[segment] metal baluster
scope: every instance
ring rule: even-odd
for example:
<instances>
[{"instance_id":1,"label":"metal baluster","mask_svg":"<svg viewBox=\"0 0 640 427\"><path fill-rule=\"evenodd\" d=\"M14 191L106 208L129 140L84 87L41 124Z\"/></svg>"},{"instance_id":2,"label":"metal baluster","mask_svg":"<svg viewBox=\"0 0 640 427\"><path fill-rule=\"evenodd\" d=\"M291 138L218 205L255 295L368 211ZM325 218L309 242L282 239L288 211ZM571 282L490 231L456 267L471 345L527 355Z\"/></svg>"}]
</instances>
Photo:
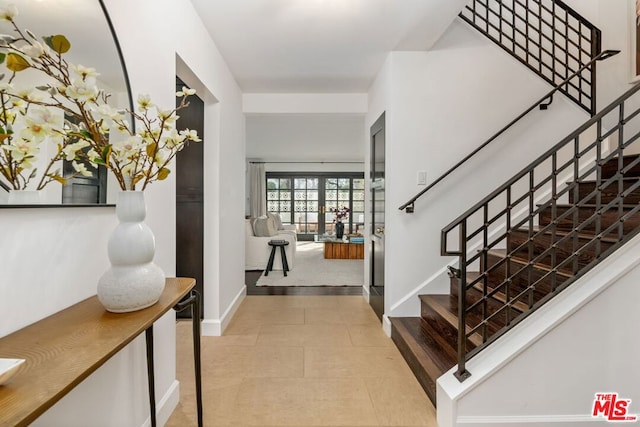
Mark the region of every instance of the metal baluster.
<instances>
[{"instance_id":1,"label":"metal baluster","mask_svg":"<svg viewBox=\"0 0 640 427\"><path fill-rule=\"evenodd\" d=\"M622 194L624 190L624 184L623 180L624 176L624 160L623 156L624 144L624 130L625 120L624 116L625 106L624 102L620 104L619 111L618 141L617 153L618 157L618 194ZM622 218L624 214L623 205L623 199L619 197L618 210L618 217L620 220L618 224L618 240L623 240L624 224Z\"/></svg>"},{"instance_id":2,"label":"metal baluster","mask_svg":"<svg viewBox=\"0 0 640 427\"><path fill-rule=\"evenodd\" d=\"M534 214L535 209L534 190L535 185L534 172L532 169L529 173L529 226L528 253L527 278L528 294L528 304L530 309L533 305L534 300L533 295L533 291L531 286L533 282L533 265L531 260L534 258L533 253Z\"/></svg>"},{"instance_id":3,"label":"metal baluster","mask_svg":"<svg viewBox=\"0 0 640 427\"><path fill-rule=\"evenodd\" d=\"M574 202L572 220L572 261L573 259L572 268L572 274L576 275L578 271L578 260L576 254L578 246L578 239L577 228L579 225L579 207L582 203L579 197L578 185L573 185L574 197ZM579 176L579 164L580 154L579 136L574 137L574 183L577 183Z\"/></svg>"},{"instance_id":4,"label":"metal baluster","mask_svg":"<svg viewBox=\"0 0 640 427\"><path fill-rule=\"evenodd\" d=\"M466 281L467 273L467 221L465 218L460 225L460 273L458 299L458 369L455 375L457 379L461 382L468 378L471 374L466 369L466 290L467 286Z\"/></svg>"},{"instance_id":5,"label":"metal baluster","mask_svg":"<svg viewBox=\"0 0 640 427\"><path fill-rule=\"evenodd\" d=\"M552 282L551 287L552 292L555 292L557 284L557 223L552 223L551 232L551 242L552 246L551 251L551 266L553 270L551 277ZM558 217L557 208L557 202L558 198L557 191L557 152L552 154L552 179L551 183L552 187L552 197L551 214L554 219Z\"/></svg>"},{"instance_id":6,"label":"metal baluster","mask_svg":"<svg viewBox=\"0 0 640 427\"><path fill-rule=\"evenodd\" d=\"M510 325L511 319L511 308L510 310L511 298L510 292L511 278L510 280L511 273L510 262L507 262L505 269L505 280L504 284L505 294L505 300L508 306L507 310L506 319L506 326ZM512 199L511 195L512 189L511 185L506 189L507 193L506 197L507 211L506 224L507 228L508 238L507 243L507 247L509 247L509 243L512 238L511 234L512 230L511 221L511 213L512 207L511 205ZM508 252L508 256L512 256L512 252Z\"/></svg>"}]
</instances>

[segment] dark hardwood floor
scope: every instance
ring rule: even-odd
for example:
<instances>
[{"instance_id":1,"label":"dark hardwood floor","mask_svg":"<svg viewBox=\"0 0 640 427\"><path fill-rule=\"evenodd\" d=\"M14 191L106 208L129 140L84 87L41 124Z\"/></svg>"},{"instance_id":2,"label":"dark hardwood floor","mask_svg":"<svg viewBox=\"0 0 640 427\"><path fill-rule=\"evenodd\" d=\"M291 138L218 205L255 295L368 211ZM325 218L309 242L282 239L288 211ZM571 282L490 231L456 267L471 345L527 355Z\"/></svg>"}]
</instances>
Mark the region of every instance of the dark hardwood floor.
<instances>
[{"instance_id":1,"label":"dark hardwood floor","mask_svg":"<svg viewBox=\"0 0 640 427\"><path fill-rule=\"evenodd\" d=\"M362 286L256 286L256 283L263 271L261 270L247 270L245 273L245 283L247 287L247 295L362 295Z\"/></svg>"}]
</instances>

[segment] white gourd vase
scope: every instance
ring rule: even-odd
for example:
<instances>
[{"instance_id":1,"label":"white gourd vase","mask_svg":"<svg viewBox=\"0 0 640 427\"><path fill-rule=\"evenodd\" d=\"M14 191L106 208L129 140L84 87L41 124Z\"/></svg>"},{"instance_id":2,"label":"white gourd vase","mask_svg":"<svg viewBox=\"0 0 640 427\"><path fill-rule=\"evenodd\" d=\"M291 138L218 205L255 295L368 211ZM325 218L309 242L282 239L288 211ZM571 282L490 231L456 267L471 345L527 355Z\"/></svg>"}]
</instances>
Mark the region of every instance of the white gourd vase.
<instances>
[{"instance_id":1,"label":"white gourd vase","mask_svg":"<svg viewBox=\"0 0 640 427\"><path fill-rule=\"evenodd\" d=\"M42 192L38 190L10 190L9 193L7 203L15 205L25 205L38 204L42 203Z\"/></svg>"},{"instance_id":2,"label":"white gourd vase","mask_svg":"<svg viewBox=\"0 0 640 427\"><path fill-rule=\"evenodd\" d=\"M99 300L108 311L119 313L135 311L151 306L157 302L165 287L165 276L163 272L153 261L155 250L155 239L153 233L144 221L147 214L143 191L120 191L117 196L116 211L119 222L110 237L108 244L108 254L112 266L99 279L97 291Z\"/></svg>"}]
</instances>

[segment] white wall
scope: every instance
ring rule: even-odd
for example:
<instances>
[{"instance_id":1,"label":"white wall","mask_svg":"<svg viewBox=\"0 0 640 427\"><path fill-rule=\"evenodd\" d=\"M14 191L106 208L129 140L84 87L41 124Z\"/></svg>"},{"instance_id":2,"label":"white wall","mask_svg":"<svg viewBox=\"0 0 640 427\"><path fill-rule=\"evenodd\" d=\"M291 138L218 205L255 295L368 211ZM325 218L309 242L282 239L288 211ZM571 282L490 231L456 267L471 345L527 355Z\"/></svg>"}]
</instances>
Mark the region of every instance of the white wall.
<instances>
[{"instance_id":1,"label":"white wall","mask_svg":"<svg viewBox=\"0 0 640 427\"><path fill-rule=\"evenodd\" d=\"M253 159L262 159L267 162L282 161L310 161L319 162L364 161L364 148L362 142L365 137L363 130L364 115L359 114L263 114L247 116L246 124L247 157Z\"/></svg>"},{"instance_id":2,"label":"white wall","mask_svg":"<svg viewBox=\"0 0 640 427\"><path fill-rule=\"evenodd\" d=\"M387 110L386 175L386 230L385 313L394 316L417 315L419 311L418 293L448 293L448 280L444 265L454 259L440 257L440 232L443 227L586 120L588 116L575 106L558 95L548 112L535 110L478 156L416 203L414 215L403 213L397 208L424 187L416 185L416 172L427 171L427 183L432 181L550 90L549 86L462 21L457 20L429 52L392 52L377 82L372 87L370 109L366 122L367 129L383 109Z\"/></svg>"},{"instance_id":3,"label":"white wall","mask_svg":"<svg viewBox=\"0 0 640 427\"><path fill-rule=\"evenodd\" d=\"M365 122L365 131L367 136L364 146L367 160L365 163L365 178L370 177L371 171L371 166L370 161L371 155L370 128L381 115L385 112L385 136L389 135L393 128L393 110L388 110L391 105L392 77L392 63L390 54L378 73L370 89L368 111ZM363 291L366 298L369 298L369 289L371 277L370 264L371 266L371 246L370 235L365 234L365 243L364 266L365 264ZM370 213L372 209L371 198L371 184L370 179L366 179L365 182L365 212ZM371 230L371 215L365 215L365 223L364 230ZM386 332L390 335L390 324Z\"/></svg>"},{"instance_id":4,"label":"white wall","mask_svg":"<svg viewBox=\"0 0 640 427\"><path fill-rule=\"evenodd\" d=\"M220 334L229 309L240 297L244 289L243 263L244 253L243 240L236 237L244 228L244 187L236 184L244 179L244 168L245 150L241 92L228 68L189 1L166 2L160 3L148 1L136 2L134 7L123 0L112 0L113 5L117 10L115 21L116 31L129 33L129 43L121 41L126 59L139 58L129 70L132 80L144 84L140 91L151 85L163 88L173 87L176 70L176 54L207 91L204 95L205 100L205 275L204 282L205 319L203 325L205 334ZM144 23L146 33L150 40L140 39L140 32L128 32L131 28L141 25L134 23L136 18ZM171 31L167 30L167 22L182 22ZM174 102L173 91L166 91L167 102ZM170 192L172 201L176 190L172 181ZM159 196L159 203L166 203L166 194ZM175 221L171 218L171 230ZM149 52L149 46L156 48Z\"/></svg>"},{"instance_id":5,"label":"white wall","mask_svg":"<svg viewBox=\"0 0 640 427\"><path fill-rule=\"evenodd\" d=\"M244 240L236 237L243 231L244 187L236 185L244 178L244 124L240 90L188 0L178 0L170 2L105 0L125 56L134 94L148 93L158 105L172 106L175 102L176 55L180 56L213 97L207 96L205 138L206 185L205 190L205 266L205 317L210 330L220 330L234 305L244 294ZM4 230L0 245L0 308L4 319L0 327L0 337L96 293L96 281L108 266L106 242L116 222L113 208L56 208L52 209L4 209L0 211ZM144 341L138 338L39 419L35 425L52 426L141 426L148 417ZM156 235L156 262L169 277L175 275L175 180L171 177L166 181L152 185L145 193L148 209L147 222ZM177 401L178 391L175 375L175 314L169 313L156 324L156 395L161 413L160 421L166 420ZM29 298L29 304L18 303Z\"/></svg>"}]
</instances>

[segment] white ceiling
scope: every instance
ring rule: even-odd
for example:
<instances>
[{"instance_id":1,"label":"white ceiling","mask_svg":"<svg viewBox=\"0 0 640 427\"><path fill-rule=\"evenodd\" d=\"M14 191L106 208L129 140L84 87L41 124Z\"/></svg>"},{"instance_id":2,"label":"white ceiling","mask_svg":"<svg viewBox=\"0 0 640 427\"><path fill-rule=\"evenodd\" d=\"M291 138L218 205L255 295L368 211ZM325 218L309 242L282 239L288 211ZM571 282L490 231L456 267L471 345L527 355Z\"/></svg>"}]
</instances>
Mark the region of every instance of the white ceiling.
<instances>
[{"instance_id":1,"label":"white ceiling","mask_svg":"<svg viewBox=\"0 0 640 427\"><path fill-rule=\"evenodd\" d=\"M459 0L191 0L244 92L299 93L313 93L366 92L389 52L393 50L424 50L429 48L443 32L466 2Z\"/></svg>"}]
</instances>

